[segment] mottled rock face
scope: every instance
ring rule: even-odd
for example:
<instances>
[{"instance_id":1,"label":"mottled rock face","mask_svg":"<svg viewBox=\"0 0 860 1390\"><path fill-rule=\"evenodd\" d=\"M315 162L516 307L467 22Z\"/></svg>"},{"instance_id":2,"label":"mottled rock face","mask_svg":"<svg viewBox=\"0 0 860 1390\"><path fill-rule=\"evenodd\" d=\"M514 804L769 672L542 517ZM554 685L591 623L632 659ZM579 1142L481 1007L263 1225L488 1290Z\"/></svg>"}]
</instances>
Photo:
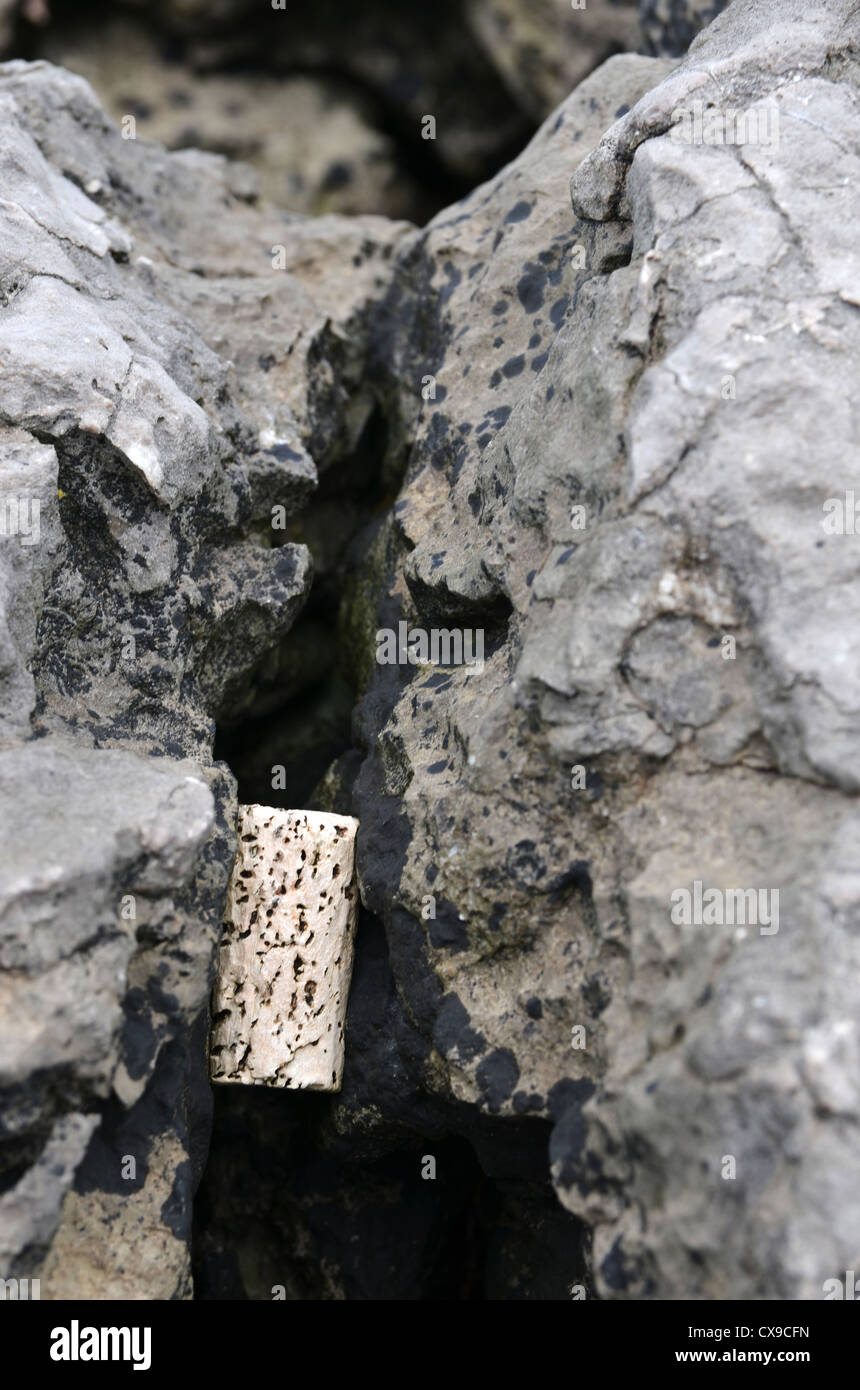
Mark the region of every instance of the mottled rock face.
<instances>
[{"instance_id":1,"label":"mottled rock face","mask_svg":"<svg viewBox=\"0 0 860 1390\"><path fill-rule=\"evenodd\" d=\"M440 216L407 250L392 301L403 315L415 279L435 289L439 313L429 333L420 319L400 333L396 363L404 432L414 437L407 481L388 524L397 567L388 582L391 601L418 626L485 628L484 670L463 666L444 671L377 668L361 710L364 727L379 740L357 779L357 814L373 819L360 841L358 859L363 898L405 944L395 956L398 982L424 1035L428 1073L442 1074L458 1098L504 1114L553 1114L559 1097L590 1095L597 1072L593 1055L574 1057L568 1044L581 989L599 1001L612 954L582 935L592 914L591 857L575 821L604 823L594 773L579 803L570 792L570 769L545 746L547 737L525 703L516 668L531 632L540 633L549 615L532 601L540 572L552 573L577 547L570 526L570 502L589 495L570 486L571 450L617 449L610 411L614 408L594 315L586 312L589 338L557 378L557 339L575 304L595 293L589 227L571 216L564 170L571 157L583 158L619 110L628 108L668 69L651 59L615 58L573 94L514 165L460 207ZM514 463L506 447L516 412L526 410L530 438ZM582 414L573 433L557 413L570 408L577 375ZM533 501L510 514L516 464L520 490L532 489ZM414 386L432 372L436 399L423 407ZM627 232L613 228L607 254L624 259ZM396 910L391 908L391 881L397 881Z\"/></svg>"},{"instance_id":2,"label":"mottled rock face","mask_svg":"<svg viewBox=\"0 0 860 1390\"><path fill-rule=\"evenodd\" d=\"M518 159L421 230L375 217L308 220L266 209L248 168L121 139L83 83L43 64L0 67L0 504L0 771L10 853L0 881L0 1248L5 1272L42 1278L42 1297L191 1296L191 1202L203 1168L193 1274L200 1296L560 1298L575 1285L600 1298L820 1298L824 1280L855 1264L858 1245L857 817L858 585L852 469L860 287L854 243L858 83L851 1L750 0L729 6L683 59L614 56L564 100ZM207 1001L237 844L235 780L212 756L213 734L249 717L243 766L275 805L321 807L324 825L360 820L355 859L361 904L340 1094L298 1096L279 1086L220 1086L212 1143ZM379 662L380 635L403 624L424 637L481 632L483 662ZM312 724L336 723L344 693L355 714L314 794L293 800L290 755ZM508 84L547 99L503 4L471 12ZM293 691L307 692L302 720L262 723ZM463 133L454 93L447 159ZM357 68L374 49L355 38Z\"/></svg>"},{"instance_id":3,"label":"mottled rock face","mask_svg":"<svg viewBox=\"0 0 860 1390\"><path fill-rule=\"evenodd\" d=\"M664 55L683 56L698 33L713 21L720 12L725 9L730 0L640 0L641 29L645 42L653 53Z\"/></svg>"},{"instance_id":4,"label":"mottled rock face","mask_svg":"<svg viewBox=\"0 0 860 1390\"><path fill-rule=\"evenodd\" d=\"M397 316L393 388L411 446L408 479L374 554L386 587L385 624L486 626L491 654L483 670L372 672L360 717L370 750L355 787L362 897L386 922L399 994L424 1046L424 1081L492 1113L553 1116L552 1169L561 1198L594 1232L592 1288L604 1297L820 1297L823 1279L852 1261L860 1224L851 1129L858 1055L854 1011L856 882L847 869L856 835L856 556L848 536L825 531L826 500L847 497L855 426L851 387L858 351L850 169L857 148L856 79L846 5L733 5L676 71L638 59L614 59L578 89L518 162L412 240L386 311ZM701 918L683 916L697 883L712 905ZM555 169L574 162L572 218ZM843 170L814 198L815 169ZM421 407L419 383L433 376L436 399ZM748 916L723 910L742 888Z\"/></svg>"},{"instance_id":5,"label":"mottled rock face","mask_svg":"<svg viewBox=\"0 0 860 1390\"><path fill-rule=\"evenodd\" d=\"M209 61L229 51L276 60L283 68L335 68L344 72L405 121L420 121L426 113L435 114L444 159L464 171L479 169L484 150L503 147L522 125L522 112L540 120L574 84L612 52L637 47L640 36L637 0L589 0L583 4L562 0L438 0L432 7L404 6L392 0L366 0L346 17L336 0L320 0L313 10L295 11L288 3L261 6L254 0L228 0L215 4L177 0L146 0L143 7ZM141 10L140 0L122 0L130 12Z\"/></svg>"},{"instance_id":6,"label":"mottled rock face","mask_svg":"<svg viewBox=\"0 0 860 1390\"><path fill-rule=\"evenodd\" d=\"M536 120L542 120L588 73L613 52L636 50L640 40L639 18L634 0L588 0L587 4L560 3L556 0L464 0L465 21L500 74L515 101Z\"/></svg>"},{"instance_id":7,"label":"mottled rock face","mask_svg":"<svg viewBox=\"0 0 860 1390\"><path fill-rule=\"evenodd\" d=\"M395 218L431 214L439 204L427 203L423 188L400 162L394 140L375 126L373 103L331 77L266 72L196 71L190 61L178 64L175 52L165 57L163 37L127 14L88 16L85 12L71 28L62 23L47 28L41 38L41 56L86 78L93 86L108 113L119 124L133 118L137 137L176 149L195 147L250 162L259 173L262 193L277 205L305 214L374 212ZM277 37L278 15L257 8L257 18L267 19L271 39Z\"/></svg>"},{"instance_id":8,"label":"mottled rock face","mask_svg":"<svg viewBox=\"0 0 860 1390\"><path fill-rule=\"evenodd\" d=\"M591 0L579 7L568 0L437 0L433 6L405 6L392 0L361 0L346 14L338 0L320 0L315 6L272 5L265 0L225 0L224 4L110 0L96 11L59 2L48 24L19 26L24 56L45 58L87 78L113 119L135 120L138 138L160 141L172 149L195 147L249 161L258 171L267 198L298 213L379 213L423 223L519 152L533 130L585 75L612 53L639 48L641 39L637 0ZM19 50L4 44L0 26L0 54L19 57Z\"/></svg>"},{"instance_id":9,"label":"mottled rock face","mask_svg":"<svg viewBox=\"0 0 860 1390\"><path fill-rule=\"evenodd\" d=\"M307 223L259 208L252 173L201 153L176 156L121 138L83 81L43 64L8 63L0 71L4 200L0 220L0 461L0 603L3 847L0 1012L0 1166L9 1218L2 1241L4 1270L27 1274L44 1258L59 1221L58 1251L44 1266L43 1298L84 1286L93 1298L128 1295L127 1242L151 1242L139 1287L155 1298L188 1295L191 1195L202 1166L211 1104L206 1083L205 1016L235 845L235 783L211 755L216 718L247 702L309 592L312 566L305 545L285 541L285 526L317 486L318 472L348 452L374 404L364 381L368 308L386 288L389 258L405 227L377 219ZM60 1178L49 1192L46 1163L54 1153Z\"/></svg>"}]
</instances>

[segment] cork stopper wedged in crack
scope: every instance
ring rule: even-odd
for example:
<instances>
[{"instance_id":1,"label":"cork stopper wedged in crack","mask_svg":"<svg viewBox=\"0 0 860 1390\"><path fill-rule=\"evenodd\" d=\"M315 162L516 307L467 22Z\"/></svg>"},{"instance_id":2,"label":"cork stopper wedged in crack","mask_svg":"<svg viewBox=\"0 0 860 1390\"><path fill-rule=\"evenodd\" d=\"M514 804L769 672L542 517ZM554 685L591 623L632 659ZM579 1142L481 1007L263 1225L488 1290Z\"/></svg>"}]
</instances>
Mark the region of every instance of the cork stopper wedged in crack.
<instances>
[{"instance_id":1,"label":"cork stopper wedged in crack","mask_svg":"<svg viewBox=\"0 0 860 1390\"><path fill-rule=\"evenodd\" d=\"M352 968L358 896L354 880L355 838L359 822L348 816L247 805L239 808L237 855L229 888L213 998L213 1016L210 1043L210 1073L212 1082L338 1091L342 1080L346 1007Z\"/></svg>"}]
</instances>

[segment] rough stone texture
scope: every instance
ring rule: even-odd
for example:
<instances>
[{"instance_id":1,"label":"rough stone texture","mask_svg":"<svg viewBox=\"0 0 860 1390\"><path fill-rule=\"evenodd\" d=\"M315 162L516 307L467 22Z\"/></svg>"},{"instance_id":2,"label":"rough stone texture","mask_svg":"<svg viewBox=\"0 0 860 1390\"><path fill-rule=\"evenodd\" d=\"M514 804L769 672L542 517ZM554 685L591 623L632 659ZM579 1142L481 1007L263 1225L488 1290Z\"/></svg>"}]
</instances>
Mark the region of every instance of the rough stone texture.
<instances>
[{"instance_id":1,"label":"rough stone texture","mask_svg":"<svg viewBox=\"0 0 860 1390\"><path fill-rule=\"evenodd\" d=\"M263 73L199 72L164 55L164 45L146 28L120 15L55 27L47 29L41 46L43 57L84 77L92 84L109 115L118 123L132 115L138 139L157 141L170 149L197 148L247 161L258 171L262 194L278 205L303 214L378 212L395 218L421 213L425 195L406 169L398 168L394 141L373 125L373 113L345 87L322 77L271 77Z\"/></svg>"},{"instance_id":2,"label":"rough stone texture","mask_svg":"<svg viewBox=\"0 0 860 1390\"><path fill-rule=\"evenodd\" d=\"M685 54L696 35L716 18L730 0L640 0L641 27L645 41L650 51L656 54L678 56Z\"/></svg>"},{"instance_id":3,"label":"rough stone texture","mask_svg":"<svg viewBox=\"0 0 860 1390\"><path fill-rule=\"evenodd\" d=\"M554 1083L565 1078L564 1023L578 960L571 958L570 942L587 884L586 866L569 849L571 811L563 768L538 765L512 683L521 621L498 574L522 574L521 611L530 608L529 576L545 559L546 542L516 522L503 529L510 549L492 572L483 563L488 541L505 526L491 529L488 518L503 496L491 473L479 495L474 482L515 406L542 379L551 347L575 294L586 292L594 269L576 264L588 230L571 217L565 170L595 144L619 107L631 105L669 68L652 59L618 56L579 87L515 164L457 208L439 216L409 247L384 315L400 317L394 352L402 433L394 440L413 439L406 484L377 544L379 569L395 557L386 627L405 614L415 626L480 624L486 628L484 671L479 675L465 667L411 678L410 668L363 666L375 674L360 712L359 730L379 745L362 766L355 800L376 827L358 849L363 899L403 942L394 966L408 973L397 981L434 1049L427 1066L442 1071L457 1098L507 1112L543 1109ZM549 467L560 452L567 467L564 430L555 451L546 433L532 453L535 466ZM416 284L438 311L428 327L422 316L407 327ZM546 495L566 527L570 503L557 484ZM420 383L428 371L436 377L436 403L422 407ZM588 450L604 430L592 400L593 423L581 446ZM544 999L542 1023L525 1010L530 999ZM436 917L421 921L426 894L434 895ZM371 608L363 646L369 649L377 617ZM615 233L611 251L622 256L626 238Z\"/></svg>"},{"instance_id":4,"label":"rough stone texture","mask_svg":"<svg viewBox=\"0 0 860 1390\"><path fill-rule=\"evenodd\" d=\"M475 182L519 150L533 122L542 120L589 71L614 52L639 48L641 37L636 0L589 0L585 8L574 10L569 0L439 0L431 7L400 5L391 0L366 0L352 8L347 21L338 0L321 0L313 7L272 9L249 0L230 0L214 5L169 0L151 5L127 0L128 5L154 13L159 23L181 38L193 62L203 69L235 61L237 56L269 70L335 72L363 92L387 127L396 127L400 139L411 145L411 157L401 163L431 180L439 164L451 175ZM434 115L437 125L434 142L424 144L418 137L424 116Z\"/></svg>"},{"instance_id":5,"label":"rough stone texture","mask_svg":"<svg viewBox=\"0 0 860 1390\"><path fill-rule=\"evenodd\" d=\"M363 94L381 120L409 144L419 178L439 176L440 167L459 178L473 181L520 145L530 123L511 98L493 60L476 39L464 15L463 0L439 0L432 6L405 6L390 0L364 0L346 15L339 0L320 0L312 7L274 9L255 0L228 0L216 5L178 0L126 0L127 5L153 14L159 25L180 38L189 61L200 71L244 64L273 73L337 74L338 78ZM437 140L425 142L419 136L424 115L436 116Z\"/></svg>"},{"instance_id":6,"label":"rough stone texture","mask_svg":"<svg viewBox=\"0 0 860 1390\"><path fill-rule=\"evenodd\" d=\"M606 1299L814 1299L858 1259L858 1013L858 568L854 535L824 531L824 503L850 490L857 428L857 13L853 0L743 0L721 14L683 61L614 56L567 99L517 160L421 231L371 218L307 221L260 208L247 169L119 141L83 84L42 66L0 69L5 185L0 273L0 418L10 479L42 500L40 545L10 534L0 544L9 801L31 806L37 844L57 845L59 877L31 846L14 867L38 893L14 897L2 941L16 998L40 972L82 1028L65 1063L34 1006L34 1071L11 1036L0 1100L4 1197L32 1178L35 1220L8 1242L11 1269L66 1291L71 1268L88 1295L188 1296L191 1200L209 1148L205 1002L235 840L233 781L212 760L213 720L238 720L261 784L315 720L338 722L335 685L300 689L311 629L339 605L338 680L361 691L352 733L336 740L312 804L362 820L356 860L362 900L341 1092L336 1097L222 1086L197 1219L194 1281L203 1297L366 1297L565 1298L572 1283ZM413 626L485 628L484 670L376 666L374 632L404 618ZM779 932L677 923L671 895L694 884L779 892ZM779 142L687 144L670 133L696 103L779 114ZM60 837L62 804L33 769L98 792ZM246 719L277 699L280 674L303 701L279 727ZM191 795L196 810L153 844L151 808ZM75 1138L56 1125L101 1117L76 1172ZM43 1191L38 1167L54 1142L64 1151L55 1192ZM129 760L125 802L108 791L109 758ZM446 159L468 138L453 93ZM434 70L424 47L413 101L424 109ZM63 890L76 908L56 930L41 931ZM398 38L373 79L382 92L398 60ZM372 70L370 39L355 42L356 66ZM137 926L117 909L128 892L138 898ZM421 1176L426 1155L438 1160L438 1186ZM287 528L272 533L272 505L284 505ZM308 547L322 560L312 592ZM88 1015L89 981L105 1005ZM130 662L118 634L139 636ZM80 939L86 905L97 932Z\"/></svg>"},{"instance_id":7,"label":"rough stone texture","mask_svg":"<svg viewBox=\"0 0 860 1390\"><path fill-rule=\"evenodd\" d=\"M356 580L353 621L382 575L388 597L365 624L484 625L496 642L483 674L374 671L356 728L368 751L350 805L363 822L358 867L364 902L385 921L399 1000L423 1044L423 1083L498 1114L553 1115L552 1167L561 1198L594 1230L592 1292L612 1298L820 1298L823 1281L852 1266L860 1239L856 1145L856 853L858 567L850 537L824 536L822 503L850 486L858 339L852 172L857 155L856 6L736 3L703 35L678 71L618 57L585 82L516 164L407 245L382 320L403 449L413 434L406 484ZM671 893L698 878L718 888L761 887L781 892L778 935L671 924ZM667 134L679 110L700 98L731 107L778 103L780 145L688 146ZM632 105L576 171L568 213L556 161L578 163L613 112ZM434 374L437 398L421 411L420 382ZM721 1179L722 1156L736 1156L737 1180ZM723 635L735 636L736 661L722 660ZM585 787L571 788L571 768L582 765ZM571 1047L575 1025L585 1028L586 1047Z\"/></svg>"},{"instance_id":8,"label":"rough stone texture","mask_svg":"<svg viewBox=\"0 0 860 1390\"><path fill-rule=\"evenodd\" d=\"M214 822L213 796L194 765L143 759L118 749L89 749L42 740L0 752L4 859L0 881L2 1004L0 1011L0 1086L27 1091L27 1113L37 1108L36 1082L67 1070L71 1079L105 1095L115 1077L123 1021L122 1000L137 947L138 893L155 921L173 906L165 897L183 887ZM179 980L168 981L162 962L161 983L181 988Z\"/></svg>"},{"instance_id":9,"label":"rough stone texture","mask_svg":"<svg viewBox=\"0 0 860 1390\"><path fill-rule=\"evenodd\" d=\"M4 1268L13 1265L21 1271L20 1277L28 1277L25 1270L36 1265L49 1248L60 1220L62 1203L92 1134L98 1123L98 1116L70 1113L57 1121L39 1158L14 1187L0 1195L0 1262Z\"/></svg>"},{"instance_id":10,"label":"rough stone texture","mask_svg":"<svg viewBox=\"0 0 860 1390\"><path fill-rule=\"evenodd\" d=\"M141 138L158 139L171 148L197 147L250 161L259 171L264 192L279 204L301 212L377 212L422 223L519 151L531 132L585 75L611 54L642 46L637 0L592 0L578 10L567 0L443 0L431 7L403 6L391 0L361 0L346 16L338 0L275 9L259 0L233 0L215 5L131 0L91 14L59 9L52 24L21 55L45 57L87 77L113 117L134 115ZM437 123L431 140L423 126L428 116Z\"/></svg>"},{"instance_id":11,"label":"rough stone texture","mask_svg":"<svg viewBox=\"0 0 860 1390\"><path fill-rule=\"evenodd\" d=\"M542 120L582 79L612 53L637 49L640 39L639 18L634 0L589 0L584 8L575 8L566 0L465 0L466 21L500 73L516 102L536 120Z\"/></svg>"},{"instance_id":12,"label":"rough stone texture","mask_svg":"<svg viewBox=\"0 0 860 1390\"><path fill-rule=\"evenodd\" d=\"M170 1205L174 1181L189 1167L185 1147L173 1133L156 1134L149 1150L150 1177L145 1186L127 1183L128 1191L96 1190L90 1193L70 1192L63 1208L63 1222L42 1269L41 1297L53 1300L171 1300L192 1298L188 1220L177 1231L164 1209ZM190 1217L190 1200L186 1217Z\"/></svg>"},{"instance_id":13,"label":"rough stone texture","mask_svg":"<svg viewBox=\"0 0 860 1390\"><path fill-rule=\"evenodd\" d=\"M57 555L61 536L57 507L57 460L52 446L39 444L28 432L3 425L0 432L0 632L0 738L25 737L29 731L29 714L35 700L35 683L27 664L35 643L36 630L44 596L44 555Z\"/></svg>"},{"instance_id":14,"label":"rough stone texture","mask_svg":"<svg viewBox=\"0 0 860 1390\"><path fill-rule=\"evenodd\" d=\"M259 204L253 171L200 152L176 155L120 137L84 81L42 63L0 67L4 201L0 210L0 448L3 518L0 546L0 677L3 699L0 753L4 823L0 1069L0 1191L13 1205L2 1239L4 1276L43 1273L42 1297L189 1297L192 1199L205 1157L212 1102L206 1080L206 1013L235 837L235 783L211 755L216 718L252 704L258 678L271 700L272 662L311 586L309 553L274 527L308 500L322 471L350 453L375 405L365 374L368 310L388 285L391 252L407 228L378 218L307 222ZM123 1176L124 1156L136 1157L136 1178ZM87 1148L81 1126L99 1119Z\"/></svg>"},{"instance_id":15,"label":"rough stone texture","mask_svg":"<svg viewBox=\"0 0 860 1390\"><path fill-rule=\"evenodd\" d=\"M212 1001L213 1023L210 1045L210 1074L213 1082L327 1091L340 1090L344 1056L344 1028L352 969L358 898L354 877L356 821L352 818L252 805L240 807L238 826L239 847L227 895L225 925Z\"/></svg>"}]
</instances>

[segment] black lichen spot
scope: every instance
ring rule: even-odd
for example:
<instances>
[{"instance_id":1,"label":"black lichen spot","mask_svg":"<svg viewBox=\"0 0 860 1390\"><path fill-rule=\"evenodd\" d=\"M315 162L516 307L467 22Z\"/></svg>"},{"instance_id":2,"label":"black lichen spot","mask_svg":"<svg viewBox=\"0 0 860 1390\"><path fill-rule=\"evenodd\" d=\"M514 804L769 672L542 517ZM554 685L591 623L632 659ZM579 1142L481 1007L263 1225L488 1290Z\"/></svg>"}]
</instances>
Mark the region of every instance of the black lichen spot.
<instances>
[{"instance_id":1,"label":"black lichen spot","mask_svg":"<svg viewBox=\"0 0 860 1390\"><path fill-rule=\"evenodd\" d=\"M344 187L353 180L353 171L350 165L344 161L335 161L328 167L321 186L323 192L334 191Z\"/></svg>"},{"instance_id":2,"label":"black lichen spot","mask_svg":"<svg viewBox=\"0 0 860 1390\"><path fill-rule=\"evenodd\" d=\"M523 1091L516 1091L512 1099L513 1110L518 1114L524 1114L530 1111L538 1111L542 1109L544 1104L544 1097L538 1092L527 1093Z\"/></svg>"},{"instance_id":3,"label":"black lichen spot","mask_svg":"<svg viewBox=\"0 0 860 1390\"><path fill-rule=\"evenodd\" d=\"M138 1080L146 1074L156 1051L157 1039L152 1023L151 1011L143 990L138 987L134 987L126 993L123 1003L125 1019L122 1037L123 1062L131 1080Z\"/></svg>"},{"instance_id":4,"label":"black lichen spot","mask_svg":"<svg viewBox=\"0 0 860 1390\"><path fill-rule=\"evenodd\" d=\"M186 1244L190 1231L193 1188L191 1163L187 1160L182 1160L177 1167L171 1192L161 1208L161 1220L171 1231L176 1238Z\"/></svg>"},{"instance_id":5,"label":"black lichen spot","mask_svg":"<svg viewBox=\"0 0 860 1390\"><path fill-rule=\"evenodd\" d=\"M302 461L302 454L292 449L286 444L280 443L264 451L275 458L278 462L297 461Z\"/></svg>"},{"instance_id":6,"label":"black lichen spot","mask_svg":"<svg viewBox=\"0 0 860 1390\"><path fill-rule=\"evenodd\" d=\"M573 887L590 897L593 891L592 880L590 874L590 862L586 860L575 860L564 871L554 877L548 886L548 893L550 900L554 901L565 894L568 889Z\"/></svg>"},{"instance_id":7,"label":"black lichen spot","mask_svg":"<svg viewBox=\"0 0 860 1390\"><path fill-rule=\"evenodd\" d=\"M488 928L493 931L498 931L507 912L507 904L499 902L493 903L493 909L488 920Z\"/></svg>"},{"instance_id":8,"label":"black lichen spot","mask_svg":"<svg viewBox=\"0 0 860 1390\"><path fill-rule=\"evenodd\" d=\"M144 120L151 118L154 113L154 108L147 103L139 99L133 98L125 98L120 101L127 111L137 119Z\"/></svg>"},{"instance_id":9,"label":"black lichen spot","mask_svg":"<svg viewBox=\"0 0 860 1390\"><path fill-rule=\"evenodd\" d=\"M536 373L540 372L546 364L549 354L547 350L534 358L531 363L531 370Z\"/></svg>"},{"instance_id":10,"label":"black lichen spot","mask_svg":"<svg viewBox=\"0 0 860 1390\"><path fill-rule=\"evenodd\" d=\"M542 1018L543 1014L542 1004L540 1000L537 996L532 996L526 1001L525 1008L526 1012L530 1018L537 1020Z\"/></svg>"},{"instance_id":11,"label":"black lichen spot","mask_svg":"<svg viewBox=\"0 0 860 1390\"><path fill-rule=\"evenodd\" d=\"M601 1272L608 1287L614 1291L620 1292L629 1288L630 1276L625 1266L624 1253L622 1247L622 1238L620 1235L601 1264Z\"/></svg>"},{"instance_id":12,"label":"black lichen spot","mask_svg":"<svg viewBox=\"0 0 860 1390\"><path fill-rule=\"evenodd\" d=\"M569 296L563 296L554 303L550 311L550 318L555 327L559 327L567 311L569 300Z\"/></svg>"},{"instance_id":13,"label":"black lichen spot","mask_svg":"<svg viewBox=\"0 0 860 1390\"><path fill-rule=\"evenodd\" d=\"M517 223L523 221L529 217L533 209L534 204L521 200L510 210L505 219L506 224Z\"/></svg>"},{"instance_id":14,"label":"black lichen spot","mask_svg":"<svg viewBox=\"0 0 860 1390\"><path fill-rule=\"evenodd\" d=\"M521 354L509 359L504 365L502 369L503 375L509 379L521 374L524 369L525 363L525 356Z\"/></svg>"},{"instance_id":15,"label":"black lichen spot","mask_svg":"<svg viewBox=\"0 0 860 1390\"><path fill-rule=\"evenodd\" d=\"M434 949L446 949L455 953L467 949L469 942L465 923L461 921L459 913L455 906L441 897L436 904L436 917L428 920L427 925L431 944Z\"/></svg>"},{"instance_id":16,"label":"black lichen spot","mask_svg":"<svg viewBox=\"0 0 860 1390\"><path fill-rule=\"evenodd\" d=\"M538 850L536 843L530 840L523 840L516 843L506 854L505 871L518 882L533 885L540 883L546 877L547 865Z\"/></svg>"},{"instance_id":17,"label":"black lichen spot","mask_svg":"<svg viewBox=\"0 0 860 1390\"><path fill-rule=\"evenodd\" d=\"M586 772L586 788L589 793L589 800L594 801L600 799L604 791L604 784L603 779L599 771L595 770L590 770Z\"/></svg>"},{"instance_id":18,"label":"black lichen spot","mask_svg":"<svg viewBox=\"0 0 860 1390\"><path fill-rule=\"evenodd\" d=\"M529 262L517 285L517 293L520 301L525 311L530 314L536 313L543 305L546 271L540 265Z\"/></svg>"},{"instance_id":19,"label":"black lichen spot","mask_svg":"<svg viewBox=\"0 0 860 1390\"><path fill-rule=\"evenodd\" d=\"M595 1091L590 1081L565 1078L552 1087L547 1098L547 1103L550 1114L555 1123L550 1139L549 1154L551 1166L560 1165L557 1180L561 1186L573 1186L579 1173L581 1157L585 1142L585 1122L582 1115L582 1108Z\"/></svg>"},{"instance_id":20,"label":"black lichen spot","mask_svg":"<svg viewBox=\"0 0 860 1390\"><path fill-rule=\"evenodd\" d=\"M456 1050L461 1060L469 1062L486 1050L486 1040L481 1034L470 1027L470 1017L462 1002L456 994L451 993L445 996L434 1025L433 1034L434 1045L442 1054L448 1054Z\"/></svg>"},{"instance_id":21,"label":"black lichen spot","mask_svg":"<svg viewBox=\"0 0 860 1390\"><path fill-rule=\"evenodd\" d=\"M462 273L449 261L442 267L447 280L445 287L440 291L439 298L440 304L443 305L450 299L456 289L462 281Z\"/></svg>"},{"instance_id":22,"label":"black lichen spot","mask_svg":"<svg viewBox=\"0 0 860 1390\"><path fill-rule=\"evenodd\" d=\"M519 1079L519 1068L514 1054L510 1048L498 1048L488 1055L479 1065L476 1072L476 1079L483 1101L491 1112L498 1112L505 1100L512 1094Z\"/></svg>"}]
</instances>

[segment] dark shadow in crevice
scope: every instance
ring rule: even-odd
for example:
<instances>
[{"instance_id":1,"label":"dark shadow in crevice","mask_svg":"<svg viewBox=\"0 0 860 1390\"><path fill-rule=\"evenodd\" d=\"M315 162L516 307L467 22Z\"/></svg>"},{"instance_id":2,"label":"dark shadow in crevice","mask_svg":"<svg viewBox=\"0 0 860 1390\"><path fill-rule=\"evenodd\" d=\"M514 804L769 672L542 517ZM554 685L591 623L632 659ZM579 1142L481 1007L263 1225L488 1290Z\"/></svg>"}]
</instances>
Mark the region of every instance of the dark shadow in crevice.
<instances>
[{"instance_id":1,"label":"dark shadow in crevice","mask_svg":"<svg viewBox=\"0 0 860 1390\"><path fill-rule=\"evenodd\" d=\"M351 720L357 696L348 662L343 659L339 618L347 565L357 564L356 549L366 543L373 520L390 505L389 482L382 479L389 427L379 406L372 409L354 450L324 471L311 502L282 534L285 541L307 544L314 562L314 583L298 621L279 645L274 680L261 681L259 672L249 673L249 686L258 686L258 694L239 719L220 721L216 729L214 760L226 762L237 779L239 802L292 809L309 806L312 792L332 763L352 748Z\"/></svg>"},{"instance_id":2,"label":"dark shadow in crevice","mask_svg":"<svg viewBox=\"0 0 860 1390\"><path fill-rule=\"evenodd\" d=\"M478 104L483 101L486 132L476 124L476 141L497 129L500 118L505 114L512 133L502 143L493 143L467 174L452 167L441 156L435 139L422 139L421 124L395 80L373 82L350 70L327 42L321 16L275 16L267 5L246 17L243 25L230 18L221 26L209 19L211 57L203 63L208 45L199 31L182 34L135 8L130 12L105 0L90 0L83 25L78 0L51 0L51 30L74 33L98 32L98 27L118 18L135 24L155 40L162 60L188 73L191 83L196 76L224 74L248 78L315 79L350 103L371 129L390 141L395 171L416 189L412 219L421 226L444 208L458 202L517 156L537 129L537 122L522 111L510 114L515 106L495 68L476 46L470 60L481 74L479 82L471 74ZM445 45L450 33L463 42L465 20L454 5L446 5L444 14L416 20L414 41ZM291 19L310 28L305 40L319 55L313 59L299 55L281 66L283 50L272 44L272 23L288 24ZM33 61L41 57L43 38L42 28L18 18L12 54ZM385 5L379 3L366 9L384 24ZM329 175L334 188L340 167L334 164ZM379 42L384 49L385 30L380 28ZM287 31L275 32L281 46ZM134 101L128 101L129 114L135 114ZM369 206L364 211L371 214L379 210ZM448 80L458 81L456 69Z\"/></svg>"},{"instance_id":3,"label":"dark shadow in crevice","mask_svg":"<svg viewBox=\"0 0 860 1390\"><path fill-rule=\"evenodd\" d=\"M240 803L266 805L290 809L306 807L313 790L333 761L350 748L353 695L347 684L334 676L310 688L268 717L246 720L231 729L217 729L213 760L227 762L237 779L237 792Z\"/></svg>"},{"instance_id":4,"label":"dark shadow in crevice","mask_svg":"<svg viewBox=\"0 0 860 1390\"><path fill-rule=\"evenodd\" d=\"M195 1210L194 1274L197 1299L431 1301L559 1300L568 1298L571 1283L585 1283L582 1225L558 1203L548 1177L549 1120L532 1116L497 1116L427 1090L413 1062L426 1048L400 1009L381 922L364 911L360 920L347 1026L343 1091L335 1095L236 1086L216 1088L212 1146Z\"/></svg>"}]
</instances>

